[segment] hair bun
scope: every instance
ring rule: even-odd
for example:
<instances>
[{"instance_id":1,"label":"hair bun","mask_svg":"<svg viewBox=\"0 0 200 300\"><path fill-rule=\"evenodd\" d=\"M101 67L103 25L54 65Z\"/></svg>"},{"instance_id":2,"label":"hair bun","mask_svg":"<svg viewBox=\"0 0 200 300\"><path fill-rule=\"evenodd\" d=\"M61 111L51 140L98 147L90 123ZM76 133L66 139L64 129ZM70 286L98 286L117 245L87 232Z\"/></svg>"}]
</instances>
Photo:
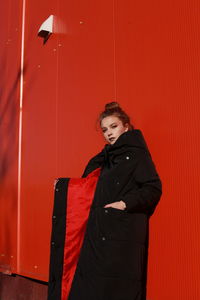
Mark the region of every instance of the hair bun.
<instances>
[{"instance_id":1,"label":"hair bun","mask_svg":"<svg viewBox=\"0 0 200 300\"><path fill-rule=\"evenodd\" d=\"M105 106L105 110L110 110L118 108L120 108L119 104L116 102L109 102L111 103L107 103Z\"/></svg>"}]
</instances>

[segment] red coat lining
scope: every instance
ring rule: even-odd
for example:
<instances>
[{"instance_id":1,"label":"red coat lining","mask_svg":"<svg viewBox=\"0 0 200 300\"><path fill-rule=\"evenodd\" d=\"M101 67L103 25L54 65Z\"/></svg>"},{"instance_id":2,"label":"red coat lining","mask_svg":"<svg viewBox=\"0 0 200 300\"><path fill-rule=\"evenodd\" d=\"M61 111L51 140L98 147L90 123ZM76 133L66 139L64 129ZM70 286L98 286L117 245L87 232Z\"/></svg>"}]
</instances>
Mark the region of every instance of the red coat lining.
<instances>
[{"instance_id":1,"label":"red coat lining","mask_svg":"<svg viewBox=\"0 0 200 300\"><path fill-rule=\"evenodd\" d=\"M69 294L76 268L81 248L83 241L90 209L94 195L96 187L97 182L100 174L100 167L89 174L87 177L83 178L70 179L68 187L67 197L66 214L66 227L65 240L64 251L63 270L61 292L61 299L66 300Z\"/></svg>"}]
</instances>

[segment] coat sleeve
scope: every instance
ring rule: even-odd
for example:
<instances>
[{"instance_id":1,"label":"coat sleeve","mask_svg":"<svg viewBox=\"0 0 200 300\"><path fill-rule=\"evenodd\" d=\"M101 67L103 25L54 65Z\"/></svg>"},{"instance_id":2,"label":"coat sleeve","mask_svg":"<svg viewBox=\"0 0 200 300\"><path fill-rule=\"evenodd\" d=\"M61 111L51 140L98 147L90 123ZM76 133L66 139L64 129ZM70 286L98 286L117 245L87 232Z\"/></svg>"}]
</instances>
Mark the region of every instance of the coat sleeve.
<instances>
[{"instance_id":1,"label":"coat sleeve","mask_svg":"<svg viewBox=\"0 0 200 300\"><path fill-rule=\"evenodd\" d=\"M126 206L126 211L131 212L140 212L152 214L155 208L159 201L162 194L162 184L151 157L150 153L144 150L139 156L137 165L135 170L133 173L133 179L136 183L138 188L134 187L128 190L128 192L123 196L121 200L125 202Z\"/></svg>"},{"instance_id":2,"label":"coat sleeve","mask_svg":"<svg viewBox=\"0 0 200 300\"><path fill-rule=\"evenodd\" d=\"M101 151L100 153L99 153L90 159L85 168L83 173L81 177L87 177L87 175L96 169L102 166L103 160L103 155Z\"/></svg>"},{"instance_id":3,"label":"coat sleeve","mask_svg":"<svg viewBox=\"0 0 200 300\"><path fill-rule=\"evenodd\" d=\"M92 161L95 159L91 158L93 159L90 159L85 168L83 173L81 177L83 178L88 176L86 175L89 175L89 173L91 173L96 167L95 163Z\"/></svg>"},{"instance_id":4,"label":"coat sleeve","mask_svg":"<svg viewBox=\"0 0 200 300\"><path fill-rule=\"evenodd\" d=\"M89 163L88 163L85 168L81 177L83 178L87 176L90 172L89 167Z\"/></svg>"}]
</instances>

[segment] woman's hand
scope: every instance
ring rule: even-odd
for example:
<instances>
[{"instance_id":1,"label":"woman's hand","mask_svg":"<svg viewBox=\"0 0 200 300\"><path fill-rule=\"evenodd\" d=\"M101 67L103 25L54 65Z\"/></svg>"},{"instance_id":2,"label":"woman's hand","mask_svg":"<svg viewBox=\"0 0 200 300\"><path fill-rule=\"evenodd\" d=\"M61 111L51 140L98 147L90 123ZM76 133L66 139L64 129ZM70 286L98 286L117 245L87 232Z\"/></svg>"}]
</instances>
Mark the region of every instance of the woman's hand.
<instances>
[{"instance_id":1,"label":"woman's hand","mask_svg":"<svg viewBox=\"0 0 200 300\"><path fill-rule=\"evenodd\" d=\"M117 201L117 202L110 203L104 206L104 208L111 207L122 210L124 210L126 207L125 201L124 203L121 199L121 201Z\"/></svg>"},{"instance_id":2,"label":"woman's hand","mask_svg":"<svg viewBox=\"0 0 200 300\"><path fill-rule=\"evenodd\" d=\"M54 188L55 190L56 183L57 183L59 179L57 177L54 181Z\"/></svg>"}]
</instances>

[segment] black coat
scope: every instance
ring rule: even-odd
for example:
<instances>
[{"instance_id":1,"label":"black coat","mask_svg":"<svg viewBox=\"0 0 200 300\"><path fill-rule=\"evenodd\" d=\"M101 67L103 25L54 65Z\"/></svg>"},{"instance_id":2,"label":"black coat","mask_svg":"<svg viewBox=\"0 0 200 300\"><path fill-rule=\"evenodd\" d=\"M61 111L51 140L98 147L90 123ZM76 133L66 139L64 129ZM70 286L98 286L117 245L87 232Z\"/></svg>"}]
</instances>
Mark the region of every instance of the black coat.
<instances>
[{"instance_id":1,"label":"black coat","mask_svg":"<svg viewBox=\"0 0 200 300\"><path fill-rule=\"evenodd\" d=\"M66 234L67 230L66 217L68 195L67 190L70 178L60 178L56 186L59 196L55 191L54 218L59 216L56 226L53 222L51 255L48 300L146 300L146 290L149 222L149 218L153 213L162 193L162 185L141 131L135 129L122 134L113 145L106 145L103 150L89 161L81 180L86 180L100 168L100 174L97 180L92 201L89 207L89 212L81 246L75 266L75 272L71 279L71 283L68 294L60 292L64 287L63 274L64 258L64 248L66 244ZM111 207L103 208L106 204L122 200L126 203L126 210L121 210Z\"/></svg>"}]
</instances>

